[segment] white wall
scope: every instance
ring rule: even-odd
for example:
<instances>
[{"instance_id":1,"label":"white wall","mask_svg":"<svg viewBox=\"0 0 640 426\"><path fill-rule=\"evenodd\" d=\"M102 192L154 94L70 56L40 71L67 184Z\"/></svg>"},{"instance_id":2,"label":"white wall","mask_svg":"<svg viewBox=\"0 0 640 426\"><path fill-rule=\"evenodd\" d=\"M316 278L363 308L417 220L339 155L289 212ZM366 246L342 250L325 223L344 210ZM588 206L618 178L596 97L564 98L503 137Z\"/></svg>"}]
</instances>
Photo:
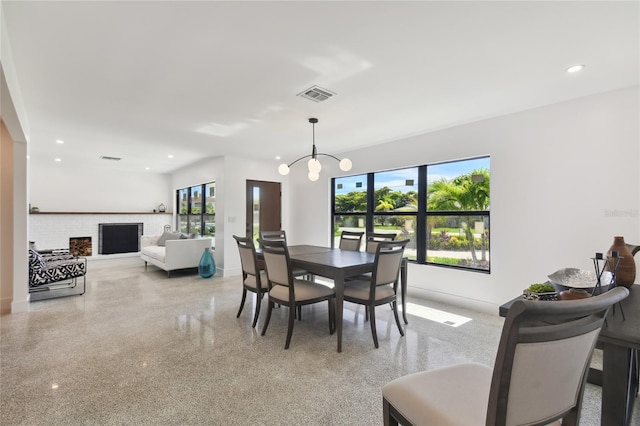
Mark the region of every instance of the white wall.
<instances>
[{"instance_id":1,"label":"white wall","mask_svg":"<svg viewBox=\"0 0 640 426\"><path fill-rule=\"evenodd\" d=\"M235 240L231 236L236 235L245 235L246 221L246 180L259 180L277 182L283 182L282 190L283 194L282 203L282 222L285 229L289 226L289 201L287 180L277 173L277 164L269 162L262 162L234 157L216 157L206 159L174 172L171 185L174 193L178 189L213 181L216 181L216 231L214 255L216 266L224 276L237 275L241 273L240 261Z\"/></svg>"},{"instance_id":2,"label":"white wall","mask_svg":"<svg viewBox=\"0 0 640 426\"><path fill-rule=\"evenodd\" d=\"M113 168L85 168L77 164L57 163L50 161L36 160L32 158L29 162L29 203L44 212L151 212L162 203L170 207L174 196L170 189L171 175L148 172L131 172L118 169L116 164Z\"/></svg>"},{"instance_id":3,"label":"white wall","mask_svg":"<svg viewBox=\"0 0 640 426\"><path fill-rule=\"evenodd\" d=\"M549 274L563 267L594 268L590 258L597 252L607 251L615 235L623 235L628 243L640 244L640 178L639 105L638 86L465 125L339 155L352 158L354 166L349 175L485 155L491 155L491 274L484 274L423 265L411 265L409 271L409 293L448 301L494 313L499 305L521 293L530 283L544 281ZM330 176L346 175L337 169L337 164L324 164L319 182L309 182L300 170L292 170L291 185L292 213L291 228L296 235L306 234L304 242L322 244L329 243L330 209L327 202L330 195Z\"/></svg>"}]
</instances>

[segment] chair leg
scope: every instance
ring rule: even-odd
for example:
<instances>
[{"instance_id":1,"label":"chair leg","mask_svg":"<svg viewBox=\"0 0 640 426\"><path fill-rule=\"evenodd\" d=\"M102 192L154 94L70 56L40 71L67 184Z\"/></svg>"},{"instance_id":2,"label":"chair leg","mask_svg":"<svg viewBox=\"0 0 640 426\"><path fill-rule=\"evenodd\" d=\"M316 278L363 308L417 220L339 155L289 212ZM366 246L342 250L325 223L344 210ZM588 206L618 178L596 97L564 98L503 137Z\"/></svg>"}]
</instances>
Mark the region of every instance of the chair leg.
<instances>
[{"instance_id":1,"label":"chair leg","mask_svg":"<svg viewBox=\"0 0 640 426\"><path fill-rule=\"evenodd\" d=\"M255 312L253 321L252 326L254 329L257 323L260 311L262 298L263 294L258 292L257 294L256 292L256 301Z\"/></svg>"},{"instance_id":2,"label":"chair leg","mask_svg":"<svg viewBox=\"0 0 640 426\"><path fill-rule=\"evenodd\" d=\"M285 345L285 349L289 348L295 319L296 307L295 305L289 308L289 312L288 327L287 336Z\"/></svg>"},{"instance_id":3,"label":"chair leg","mask_svg":"<svg viewBox=\"0 0 640 426\"><path fill-rule=\"evenodd\" d=\"M330 335L333 335L335 331L335 299L331 297L328 301L329 307L328 305L329 311L329 327Z\"/></svg>"},{"instance_id":4,"label":"chair leg","mask_svg":"<svg viewBox=\"0 0 640 426\"><path fill-rule=\"evenodd\" d=\"M404 332L402 327L400 321L397 308L397 303L395 300L392 304L393 311L397 326L401 336L404 336Z\"/></svg>"},{"instance_id":5,"label":"chair leg","mask_svg":"<svg viewBox=\"0 0 640 426\"><path fill-rule=\"evenodd\" d=\"M302 305L299 305L297 308L297 316L298 320L300 320L301 322L302 316Z\"/></svg>"},{"instance_id":6,"label":"chair leg","mask_svg":"<svg viewBox=\"0 0 640 426\"><path fill-rule=\"evenodd\" d=\"M370 311L369 316L371 329L374 342L375 348L379 347L376 328L375 315L375 307L371 306L369 310Z\"/></svg>"},{"instance_id":7,"label":"chair leg","mask_svg":"<svg viewBox=\"0 0 640 426\"><path fill-rule=\"evenodd\" d=\"M269 301L268 306L267 316L265 320L261 334L263 336L265 335L267 328L269 324L273 307L273 302Z\"/></svg>"},{"instance_id":8,"label":"chair leg","mask_svg":"<svg viewBox=\"0 0 640 426\"><path fill-rule=\"evenodd\" d=\"M390 405L388 401L384 398L383 399L383 418L384 426L398 426L398 422L391 414Z\"/></svg>"},{"instance_id":9,"label":"chair leg","mask_svg":"<svg viewBox=\"0 0 640 426\"><path fill-rule=\"evenodd\" d=\"M247 292L246 288L243 287L243 291L241 301L241 303L236 317L239 318L240 315L243 309L245 303Z\"/></svg>"}]
</instances>

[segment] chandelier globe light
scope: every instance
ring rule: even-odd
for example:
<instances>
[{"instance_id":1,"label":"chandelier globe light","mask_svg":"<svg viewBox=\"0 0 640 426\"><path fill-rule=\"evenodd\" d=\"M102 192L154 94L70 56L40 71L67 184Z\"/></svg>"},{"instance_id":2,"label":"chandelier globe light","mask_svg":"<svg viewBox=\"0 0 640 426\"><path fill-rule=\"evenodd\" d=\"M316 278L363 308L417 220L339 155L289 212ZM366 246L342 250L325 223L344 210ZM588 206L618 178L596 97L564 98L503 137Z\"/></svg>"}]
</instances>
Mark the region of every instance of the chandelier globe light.
<instances>
[{"instance_id":1,"label":"chandelier globe light","mask_svg":"<svg viewBox=\"0 0 640 426\"><path fill-rule=\"evenodd\" d=\"M318 153L315 143L315 125L319 120L316 118L309 118L309 121L312 125L313 132L312 135L312 153L301 157L289 164L283 163L279 165L278 170L281 175L288 175L290 171L290 167L296 163L304 159L309 158L307 163L308 173L308 177L310 181L317 181L319 178L319 174L322 169L322 166L317 156L325 156L330 157L339 162L339 166L342 171L349 171L352 167L352 163L350 159L346 158L340 159L330 154L322 153Z\"/></svg>"}]
</instances>

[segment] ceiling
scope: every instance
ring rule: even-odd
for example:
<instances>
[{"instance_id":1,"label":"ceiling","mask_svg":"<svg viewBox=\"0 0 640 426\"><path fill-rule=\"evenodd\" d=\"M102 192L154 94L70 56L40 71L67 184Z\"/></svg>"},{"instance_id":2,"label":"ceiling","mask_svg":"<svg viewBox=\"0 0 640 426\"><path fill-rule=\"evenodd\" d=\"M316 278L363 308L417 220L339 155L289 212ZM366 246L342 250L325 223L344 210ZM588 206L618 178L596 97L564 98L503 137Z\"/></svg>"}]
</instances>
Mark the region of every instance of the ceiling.
<instances>
[{"instance_id":1,"label":"ceiling","mask_svg":"<svg viewBox=\"0 0 640 426\"><path fill-rule=\"evenodd\" d=\"M206 157L237 156L287 163L311 152L312 130L307 118L318 117L315 134L318 151L335 154L477 120L633 85L639 83L639 2L537 2L333 1L256 2L186 1L42 1L3 1L2 9L29 128L30 155L32 159L115 169L167 173ZM315 84L336 94L320 104L296 95ZM580 73L570 74L564 70L575 63L587 66ZM100 160L99 156L122 157L119 162Z\"/></svg>"}]
</instances>

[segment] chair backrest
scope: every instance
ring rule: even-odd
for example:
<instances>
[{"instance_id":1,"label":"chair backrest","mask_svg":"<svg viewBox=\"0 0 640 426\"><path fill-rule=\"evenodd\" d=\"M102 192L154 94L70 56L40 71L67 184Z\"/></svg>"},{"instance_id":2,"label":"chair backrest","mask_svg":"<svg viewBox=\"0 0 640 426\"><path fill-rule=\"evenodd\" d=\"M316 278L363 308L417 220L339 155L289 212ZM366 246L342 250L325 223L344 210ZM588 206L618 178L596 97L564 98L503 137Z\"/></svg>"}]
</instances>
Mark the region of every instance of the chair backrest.
<instances>
[{"instance_id":1,"label":"chair backrest","mask_svg":"<svg viewBox=\"0 0 640 426\"><path fill-rule=\"evenodd\" d=\"M247 276L252 276L261 287L266 287L266 282L264 286L260 281L260 270L254 243L252 239L233 235L233 237L236 241L238 246L243 274L243 279L247 279Z\"/></svg>"},{"instance_id":2,"label":"chair backrest","mask_svg":"<svg viewBox=\"0 0 640 426\"><path fill-rule=\"evenodd\" d=\"M493 372L486 422L492 425L521 424L546 424L568 415L579 421L582 398L592 353L609 307L628 296L628 289L619 286L599 296L583 299L557 302L526 300L517 300L510 308L504 323Z\"/></svg>"},{"instance_id":3,"label":"chair backrest","mask_svg":"<svg viewBox=\"0 0 640 426\"><path fill-rule=\"evenodd\" d=\"M265 240L274 241L282 241L287 242L286 233L284 230L278 230L274 231L260 231L260 238L258 241L260 245L261 248L262 246L259 241L261 239L267 241Z\"/></svg>"},{"instance_id":4,"label":"chair backrest","mask_svg":"<svg viewBox=\"0 0 640 426\"><path fill-rule=\"evenodd\" d=\"M292 287L293 282L293 278L288 249L285 241L279 240L267 240L259 239L258 241L262 248L262 250L267 278L271 284L271 288L274 285L280 285Z\"/></svg>"},{"instance_id":5,"label":"chair backrest","mask_svg":"<svg viewBox=\"0 0 640 426\"><path fill-rule=\"evenodd\" d=\"M376 253L377 247L379 242L384 241L391 241L395 240L398 234L396 233L384 233L368 232L366 238L366 251L369 253Z\"/></svg>"},{"instance_id":6,"label":"chair backrest","mask_svg":"<svg viewBox=\"0 0 640 426\"><path fill-rule=\"evenodd\" d=\"M404 254L404 250L410 239L396 241L378 241L375 256L374 268L372 276L372 285L378 286L383 285L392 284L396 287L401 264Z\"/></svg>"},{"instance_id":7,"label":"chair backrest","mask_svg":"<svg viewBox=\"0 0 640 426\"><path fill-rule=\"evenodd\" d=\"M343 230L341 234L339 245L339 249L346 250L359 251L364 233L364 232L351 231Z\"/></svg>"}]
</instances>

